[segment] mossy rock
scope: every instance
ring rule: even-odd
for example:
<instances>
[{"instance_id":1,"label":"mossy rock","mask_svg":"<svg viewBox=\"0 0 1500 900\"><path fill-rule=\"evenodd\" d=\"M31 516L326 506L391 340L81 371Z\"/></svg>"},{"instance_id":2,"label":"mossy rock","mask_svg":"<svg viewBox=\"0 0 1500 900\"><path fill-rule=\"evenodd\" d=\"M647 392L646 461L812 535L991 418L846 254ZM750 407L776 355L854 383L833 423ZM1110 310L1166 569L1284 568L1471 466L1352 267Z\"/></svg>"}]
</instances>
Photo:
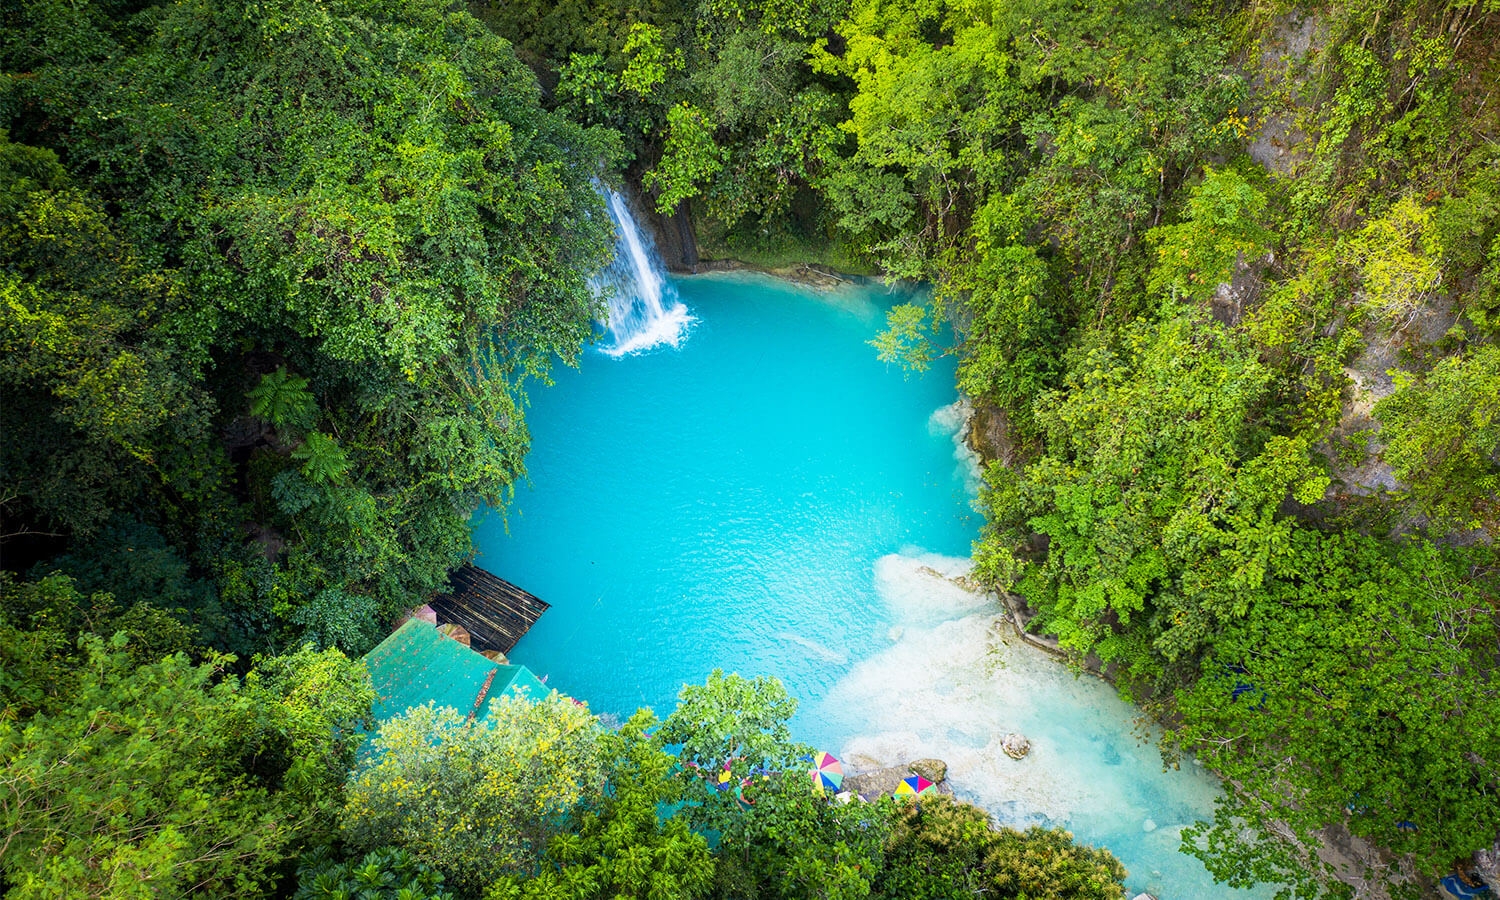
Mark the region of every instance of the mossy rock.
<instances>
[{"instance_id":1,"label":"mossy rock","mask_svg":"<svg viewBox=\"0 0 1500 900\"><path fill-rule=\"evenodd\" d=\"M909 767L912 773L934 783L940 783L946 779L947 771L947 766L945 762L938 759L927 758L913 761Z\"/></svg>"}]
</instances>

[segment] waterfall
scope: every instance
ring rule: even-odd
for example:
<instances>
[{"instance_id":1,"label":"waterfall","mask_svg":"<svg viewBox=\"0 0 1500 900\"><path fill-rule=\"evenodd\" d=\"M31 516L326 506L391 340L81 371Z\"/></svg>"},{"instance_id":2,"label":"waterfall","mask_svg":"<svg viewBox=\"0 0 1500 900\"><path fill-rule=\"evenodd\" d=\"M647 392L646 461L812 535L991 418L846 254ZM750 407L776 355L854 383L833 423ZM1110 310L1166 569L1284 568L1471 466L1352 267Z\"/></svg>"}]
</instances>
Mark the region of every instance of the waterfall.
<instances>
[{"instance_id":1,"label":"waterfall","mask_svg":"<svg viewBox=\"0 0 1500 900\"><path fill-rule=\"evenodd\" d=\"M679 300L675 289L668 281L650 236L642 233L622 196L600 185L616 233L615 260L593 279L594 288L608 304L608 316L605 324L611 340L604 350L608 355L619 357L664 344L678 347L694 319Z\"/></svg>"}]
</instances>

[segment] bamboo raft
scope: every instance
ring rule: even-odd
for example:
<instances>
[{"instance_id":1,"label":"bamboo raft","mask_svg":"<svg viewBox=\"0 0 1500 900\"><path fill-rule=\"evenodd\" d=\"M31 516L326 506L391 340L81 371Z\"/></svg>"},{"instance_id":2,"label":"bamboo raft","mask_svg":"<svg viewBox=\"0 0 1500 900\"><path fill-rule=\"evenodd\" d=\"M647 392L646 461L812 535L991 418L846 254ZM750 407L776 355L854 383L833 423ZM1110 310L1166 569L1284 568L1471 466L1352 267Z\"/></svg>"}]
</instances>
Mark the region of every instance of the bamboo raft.
<instances>
[{"instance_id":1,"label":"bamboo raft","mask_svg":"<svg viewBox=\"0 0 1500 900\"><path fill-rule=\"evenodd\" d=\"M477 651L496 650L507 654L549 607L546 602L485 570L471 564L467 564L450 574L450 593L435 597L430 603L441 624L454 623L463 627L470 635L472 648Z\"/></svg>"}]
</instances>

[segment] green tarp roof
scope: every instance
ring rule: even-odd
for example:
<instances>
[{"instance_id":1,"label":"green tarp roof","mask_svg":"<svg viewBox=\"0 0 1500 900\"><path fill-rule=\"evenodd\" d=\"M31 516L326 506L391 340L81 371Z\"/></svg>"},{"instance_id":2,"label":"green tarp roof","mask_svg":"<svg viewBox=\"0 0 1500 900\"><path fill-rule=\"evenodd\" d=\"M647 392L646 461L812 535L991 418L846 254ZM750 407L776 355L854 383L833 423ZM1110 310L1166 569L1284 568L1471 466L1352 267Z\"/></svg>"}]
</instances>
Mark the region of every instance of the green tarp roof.
<instances>
[{"instance_id":1,"label":"green tarp roof","mask_svg":"<svg viewBox=\"0 0 1500 900\"><path fill-rule=\"evenodd\" d=\"M414 618L408 621L364 657L378 698L372 711L376 720L382 722L413 707L431 702L482 718L488 713L488 700L509 693L542 699L549 691L525 666L498 664L439 632L429 623Z\"/></svg>"},{"instance_id":2,"label":"green tarp roof","mask_svg":"<svg viewBox=\"0 0 1500 900\"><path fill-rule=\"evenodd\" d=\"M499 671L495 680L495 685L505 682L503 690L493 685L488 696L493 697L503 694L511 694L537 700L545 698L551 692L527 667L519 665L498 666Z\"/></svg>"}]
</instances>

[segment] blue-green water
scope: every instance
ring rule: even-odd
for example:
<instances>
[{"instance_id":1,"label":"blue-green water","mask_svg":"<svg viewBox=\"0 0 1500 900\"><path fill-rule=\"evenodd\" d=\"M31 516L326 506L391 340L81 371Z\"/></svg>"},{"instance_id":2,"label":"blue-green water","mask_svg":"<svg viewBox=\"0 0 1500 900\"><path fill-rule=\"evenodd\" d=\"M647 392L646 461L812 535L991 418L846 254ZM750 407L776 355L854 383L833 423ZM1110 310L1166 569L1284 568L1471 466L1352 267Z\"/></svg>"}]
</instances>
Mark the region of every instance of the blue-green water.
<instances>
[{"instance_id":1,"label":"blue-green water","mask_svg":"<svg viewBox=\"0 0 1500 900\"><path fill-rule=\"evenodd\" d=\"M676 284L696 323L681 346L620 358L589 351L580 369L560 371L555 387L532 390L530 486L520 488L506 520L492 513L475 529L481 564L553 604L511 656L599 713L623 716L644 705L668 713L682 684L702 681L712 669L779 676L802 704L793 725L797 736L861 766L897 764L925 755L946 759L955 791L1011 824L1048 821L1113 850L1131 870L1130 887L1171 898L1229 896L1194 860L1175 851L1180 828L1210 811L1215 785L1197 771L1162 773L1159 754L1132 733L1132 711L1096 679L1081 679L997 629L993 601L955 586L982 520L971 506L976 477L972 461L954 438L959 422L951 363L914 378L879 362L866 342L880 329L891 298L879 289L816 294L754 275L684 279ZM998 740L1010 730L1027 734L1035 750L1021 762L1002 755Z\"/></svg>"}]
</instances>

